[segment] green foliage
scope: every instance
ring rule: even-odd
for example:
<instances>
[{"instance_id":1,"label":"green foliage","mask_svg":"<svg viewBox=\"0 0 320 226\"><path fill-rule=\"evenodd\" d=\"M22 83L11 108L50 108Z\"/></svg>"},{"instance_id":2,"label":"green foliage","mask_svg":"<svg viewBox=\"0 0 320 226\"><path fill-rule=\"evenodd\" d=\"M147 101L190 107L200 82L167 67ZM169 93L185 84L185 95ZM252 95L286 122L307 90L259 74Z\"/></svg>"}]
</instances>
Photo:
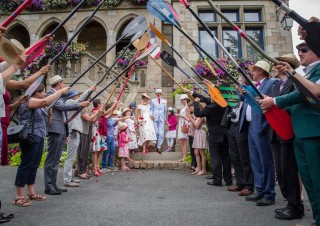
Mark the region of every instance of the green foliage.
<instances>
[{"instance_id":1,"label":"green foliage","mask_svg":"<svg viewBox=\"0 0 320 226\"><path fill-rule=\"evenodd\" d=\"M206 164L207 171L211 171L211 161L210 154L208 149L205 150L206 158L207 166ZM189 152L185 159L185 162L190 163L192 162L191 154Z\"/></svg>"},{"instance_id":2,"label":"green foliage","mask_svg":"<svg viewBox=\"0 0 320 226\"><path fill-rule=\"evenodd\" d=\"M46 151L44 152L43 153L40 164L39 168L44 168L44 165L48 152Z\"/></svg>"},{"instance_id":3,"label":"green foliage","mask_svg":"<svg viewBox=\"0 0 320 226\"><path fill-rule=\"evenodd\" d=\"M21 157L20 159L21 155L21 151L11 157L10 160L10 166L19 166L21 162Z\"/></svg>"},{"instance_id":4,"label":"green foliage","mask_svg":"<svg viewBox=\"0 0 320 226\"><path fill-rule=\"evenodd\" d=\"M179 94L183 94L184 93L182 89L180 88L176 89L172 94L172 98L175 99L175 95ZM186 89L193 90L194 87L192 86L194 85L188 84L183 83L182 86L182 87Z\"/></svg>"}]
</instances>

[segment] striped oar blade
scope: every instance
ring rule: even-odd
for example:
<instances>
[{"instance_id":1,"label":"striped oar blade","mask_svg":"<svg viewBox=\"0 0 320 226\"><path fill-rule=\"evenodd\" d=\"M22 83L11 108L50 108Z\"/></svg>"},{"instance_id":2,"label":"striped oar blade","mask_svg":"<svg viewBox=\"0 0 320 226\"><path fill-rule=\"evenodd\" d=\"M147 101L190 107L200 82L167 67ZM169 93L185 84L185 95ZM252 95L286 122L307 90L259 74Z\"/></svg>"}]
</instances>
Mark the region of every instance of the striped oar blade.
<instances>
[{"instance_id":1,"label":"striped oar blade","mask_svg":"<svg viewBox=\"0 0 320 226\"><path fill-rule=\"evenodd\" d=\"M235 108L239 106L240 100L237 90L232 86L225 82L222 82L222 85L218 87L222 95L227 102L228 104L231 108Z\"/></svg>"},{"instance_id":2,"label":"striped oar blade","mask_svg":"<svg viewBox=\"0 0 320 226\"><path fill-rule=\"evenodd\" d=\"M25 95L31 96L37 88L41 83L45 75L41 75L37 80L33 82L29 88L25 91Z\"/></svg>"}]
</instances>

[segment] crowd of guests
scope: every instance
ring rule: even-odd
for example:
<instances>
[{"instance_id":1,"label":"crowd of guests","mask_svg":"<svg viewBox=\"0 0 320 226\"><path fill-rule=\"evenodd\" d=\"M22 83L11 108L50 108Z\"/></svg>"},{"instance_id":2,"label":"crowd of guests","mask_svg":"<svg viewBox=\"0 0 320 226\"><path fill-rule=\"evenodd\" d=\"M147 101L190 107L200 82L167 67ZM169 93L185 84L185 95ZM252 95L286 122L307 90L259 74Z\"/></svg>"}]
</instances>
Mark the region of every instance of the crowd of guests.
<instances>
[{"instance_id":1,"label":"crowd of guests","mask_svg":"<svg viewBox=\"0 0 320 226\"><path fill-rule=\"evenodd\" d=\"M275 204L275 178L277 178L282 195L288 202L286 207L275 210L275 217L284 220L298 219L304 217L304 207L301 197L303 183L308 195L316 224L320 226L320 180L318 174L320 170L319 162L320 158L320 113L308 105L285 74L286 70L294 75L298 73L294 70L301 65L305 67L306 76L301 80L307 87L311 87L314 95L320 96L320 57L304 42L297 46L300 61L291 53L276 58L282 62L270 72L270 65L265 61L259 61L253 66L249 68L256 87L264 96L264 100L258 100L263 112L252 108L244 97L246 91L237 86L241 101L237 108L222 108L211 99L186 89L180 98L182 108L178 111L171 107L167 108L167 101L163 98L161 89L156 89L156 98L151 99L147 93L143 93L141 103L137 106L133 102L126 109L116 101L111 104L104 104L101 99L87 100L96 87L92 87L80 95L78 91L65 87L62 76L56 75L49 79L50 90L46 91L44 85L40 84L30 96L23 96L12 102L9 90L26 89L43 74L47 74L52 66L46 66L23 81L12 80L12 76L18 72L26 60L25 49L15 40L7 40L2 36L6 29L0 27L0 41L5 41L15 49L17 55L13 60L11 56L0 56L4 59L0 66L1 165L8 165L8 141L7 130L10 123L10 112L18 112L19 123L27 128L30 139L20 142L21 154L21 162L15 179L16 195L13 204L20 207L30 206L32 201L46 201L46 196L37 192L34 184L44 148L44 137L48 136L48 152L44 166L45 195L59 195L69 190L58 186L57 180L60 158L65 144L67 144L67 156L64 166L63 178L65 187L78 187L81 179L85 180L90 178L91 173L97 177L108 171L117 171L115 164L116 152L120 162L120 170L129 171L126 161L132 161L129 154L138 150L142 145L142 154L147 154L153 144L161 155L163 140L167 139L167 152L174 151L175 138L180 143L182 154L181 162L187 158L188 146L192 157L191 170L194 175L206 175L207 171L205 150L209 148L212 175L207 176L209 185L222 187L224 181L229 192L238 192L238 196L245 196L246 201L255 202L257 206L269 206ZM274 105L289 112L293 125L295 137L289 140L282 140L269 125L264 113ZM10 216L6 218L1 212L1 222L9 221ZM236 183L234 186L231 170L233 166ZM301 27L299 33L304 39L306 33ZM240 76L239 83L246 85L246 80ZM88 167L91 153L92 167ZM195 101L189 102L191 94ZM64 121L72 119L66 126ZM26 185L28 194L23 193ZM200 107L200 102L204 103L205 107ZM165 124L169 129L165 134ZM72 169L76 161L76 170ZM65 93L65 98L60 97Z\"/></svg>"}]
</instances>

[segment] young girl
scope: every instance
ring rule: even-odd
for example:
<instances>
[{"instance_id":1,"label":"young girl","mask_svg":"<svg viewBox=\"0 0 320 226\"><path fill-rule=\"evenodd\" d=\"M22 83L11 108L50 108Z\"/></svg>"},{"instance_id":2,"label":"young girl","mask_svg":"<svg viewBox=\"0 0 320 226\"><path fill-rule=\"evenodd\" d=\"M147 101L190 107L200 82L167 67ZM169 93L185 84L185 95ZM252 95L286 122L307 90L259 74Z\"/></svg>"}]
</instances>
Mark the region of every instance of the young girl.
<instances>
[{"instance_id":1,"label":"young girl","mask_svg":"<svg viewBox=\"0 0 320 226\"><path fill-rule=\"evenodd\" d=\"M118 136L118 142L119 148L118 157L121 158L121 171L125 171L127 172L131 170L126 166L125 160L129 157L129 153L128 142L132 141L130 140L126 131L128 127L129 126L125 123L120 123L118 127L119 131Z\"/></svg>"},{"instance_id":2,"label":"young girl","mask_svg":"<svg viewBox=\"0 0 320 226\"><path fill-rule=\"evenodd\" d=\"M193 117L190 117L190 120L196 130L195 129L194 139L193 143L192 148L194 148L195 157L196 157L197 166L192 174L197 175L206 175L206 160L205 149L208 148L207 137L207 135L205 129L205 118L201 117L197 117L195 120ZM201 162L202 164L202 170L201 167ZM201 156L201 161L200 159Z\"/></svg>"},{"instance_id":3,"label":"young girl","mask_svg":"<svg viewBox=\"0 0 320 226\"><path fill-rule=\"evenodd\" d=\"M168 133L167 131L166 136L167 140L168 148L167 152L172 152L173 144L174 146L174 141L176 137L176 133L177 119L174 113L175 113L175 109L170 107L168 109L169 112L168 117L167 124L169 128Z\"/></svg>"},{"instance_id":4,"label":"young girl","mask_svg":"<svg viewBox=\"0 0 320 226\"><path fill-rule=\"evenodd\" d=\"M124 121L128 126L127 133L128 131L128 136L131 140L128 144L128 146L129 150L133 152L137 150L138 149L137 138L135 127L135 120L132 116L132 118L128 118ZM129 108L125 108L123 111L123 117L130 116L131 116L131 110Z\"/></svg>"}]
</instances>

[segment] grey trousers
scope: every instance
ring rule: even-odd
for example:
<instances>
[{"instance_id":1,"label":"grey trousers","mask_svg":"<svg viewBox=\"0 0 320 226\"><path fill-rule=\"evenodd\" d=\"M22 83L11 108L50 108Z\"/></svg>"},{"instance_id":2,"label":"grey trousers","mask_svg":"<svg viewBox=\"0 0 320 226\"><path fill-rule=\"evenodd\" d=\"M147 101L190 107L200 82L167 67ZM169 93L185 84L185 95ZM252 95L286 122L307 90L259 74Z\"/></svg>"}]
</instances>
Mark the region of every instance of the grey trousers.
<instances>
[{"instance_id":1,"label":"grey trousers","mask_svg":"<svg viewBox=\"0 0 320 226\"><path fill-rule=\"evenodd\" d=\"M64 166L64 173L63 175L64 183L71 182L73 177L72 174L72 167L74 162L76 158L77 152L79 146L80 140L80 132L75 130L72 130L69 134L69 141L67 145L67 157Z\"/></svg>"},{"instance_id":2,"label":"grey trousers","mask_svg":"<svg viewBox=\"0 0 320 226\"><path fill-rule=\"evenodd\" d=\"M52 190L56 188L57 187L56 182L59 165L60 160L63 149L63 147L65 143L65 136L64 134L52 133L48 133L48 153L45 161L44 168L44 174L45 190Z\"/></svg>"}]
</instances>

